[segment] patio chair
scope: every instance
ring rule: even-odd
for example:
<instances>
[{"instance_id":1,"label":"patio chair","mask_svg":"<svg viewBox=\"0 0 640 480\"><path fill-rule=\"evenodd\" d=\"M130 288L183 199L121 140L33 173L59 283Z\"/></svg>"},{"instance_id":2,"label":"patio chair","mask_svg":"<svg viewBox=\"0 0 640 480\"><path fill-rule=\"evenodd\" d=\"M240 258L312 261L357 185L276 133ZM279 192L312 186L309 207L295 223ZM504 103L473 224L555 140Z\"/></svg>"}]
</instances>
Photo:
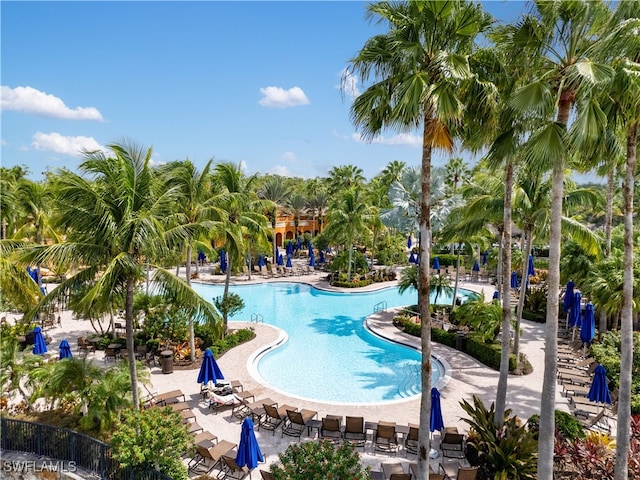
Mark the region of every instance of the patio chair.
<instances>
[{"instance_id":1,"label":"patio chair","mask_svg":"<svg viewBox=\"0 0 640 480\"><path fill-rule=\"evenodd\" d=\"M374 453L377 451L390 454L392 453L396 455L398 447L396 427L395 426L395 422L382 422L381 420L378 424L374 437L373 449Z\"/></svg>"},{"instance_id":2,"label":"patio chair","mask_svg":"<svg viewBox=\"0 0 640 480\"><path fill-rule=\"evenodd\" d=\"M210 432L206 430L205 431L195 434L193 441L194 445L200 445L206 448L212 447L218 442L218 437Z\"/></svg>"},{"instance_id":3,"label":"patio chair","mask_svg":"<svg viewBox=\"0 0 640 480\"><path fill-rule=\"evenodd\" d=\"M286 436L297 437L299 441L302 434L307 427L309 422L317 413L316 411L306 410L299 411L295 410L287 410L287 415L282 429L281 436L288 435Z\"/></svg>"},{"instance_id":4,"label":"patio chair","mask_svg":"<svg viewBox=\"0 0 640 480\"><path fill-rule=\"evenodd\" d=\"M219 474L218 474L217 478L222 479L231 479L240 480L245 478L250 474L250 470L246 466L241 467L237 464L234 458L226 455L221 456L221 469Z\"/></svg>"},{"instance_id":5,"label":"patio chair","mask_svg":"<svg viewBox=\"0 0 640 480\"><path fill-rule=\"evenodd\" d=\"M456 431L458 429L454 427L453 428L445 429L441 442L442 453L444 457L451 457L464 458L465 454L464 435Z\"/></svg>"},{"instance_id":6,"label":"patio chair","mask_svg":"<svg viewBox=\"0 0 640 480\"><path fill-rule=\"evenodd\" d=\"M296 408L288 405L283 405L282 407L278 408L271 404L263 403L264 415L261 416L259 422L258 429L263 428L267 430L271 430L273 435L278 427L285 420L287 410L296 410Z\"/></svg>"},{"instance_id":7,"label":"patio chair","mask_svg":"<svg viewBox=\"0 0 640 480\"><path fill-rule=\"evenodd\" d=\"M275 480L275 478L272 473L267 471L261 470L259 470L262 480Z\"/></svg>"},{"instance_id":8,"label":"patio chair","mask_svg":"<svg viewBox=\"0 0 640 480\"><path fill-rule=\"evenodd\" d=\"M411 478L411 473L406 473L403 468L402 464L399 462L395 462L391 463L381 463L381 469L383 473L385 479L397 478L401 479L406 478L402 475L408 475L407 479L410 480Z\"/></svg>"},{"instance_id":9,"label":"patio chair","mask_svg":"<svg viewBox=\"0 0 640 480\"><path fill-rule=\"evenodd\" d=\"M343 436L344 440L352 443L356 447L362 447L364 448L366 440L366 432L364 426L364 417L359 417L347 416L346 419L345 428Z\"/></svg>"},{"instance_id":10,"label":"patio chair","mask_svg":"<svg viewBox=\"0 0 640 480\"><path fill-rule=\"evenodd\" d=\"M478 474L478 467L467 467L459 466L457 472L457 476L456 474L455 480L475 480Z\"/></svg>"},{"instance_id":11,"label":"patio chair","mask_svg":"<svg viewBox=\"0 0 640 480\"><path fill-rule=\"evenodd\" d=\"M430 463L429 465L429 480L444 480L448 477L442 465L443 464L438 464L438 472L434 471ZM417 463L409 463L409 470L412 474L414 478L418 479L417 472Z\"/></svg>"},{"instance_id":12,"label":"patio chair","mask_svg":"<svg viewBox=\"0 0 640 480\"><path fill-rule=\"evenodd\" d=\"M331 416L327 416L322 419L322 424L320 428L319 435L320 439L324 439L332 441L338 441L342 439L342 431L339 417Z\"/></svg>"},{"instance_id":13,"label":"patio chair","mask_svg":"<svg viewBox=\"0 0 640 480\"><path fill-rule=\"evenodd\" d=\"M227 454L237 446L234 443L223 440L211 447L207 448L201 445L195 445L196 449L196 455L188 462L188 472L191 474L204 475L208 475L210 471L219 464L222 456Z\"/></svg>"},{"instance_id":14,"label":"patio chair","mask_svg":"<svg viewBox=\"0 0 640 480\"><path fill-rule=\"evenodd\" d=\"M409 430L405 438L404 442L404 446L407 454L411 453L417 455L418 447L419 426L414 424L409 423Z\"/></svg>"},{"instance_id":15,"label":"patio chair","mask_svg":"<svg viewBox=\"0 0 640 480\"><path fill-rule=\"evenodd\" d=\"M115 362L116 361L117 353L115 349L113 348L105 348L104 353L104 361L106 362L111 359Z\"/></svg>"}]
</instances>

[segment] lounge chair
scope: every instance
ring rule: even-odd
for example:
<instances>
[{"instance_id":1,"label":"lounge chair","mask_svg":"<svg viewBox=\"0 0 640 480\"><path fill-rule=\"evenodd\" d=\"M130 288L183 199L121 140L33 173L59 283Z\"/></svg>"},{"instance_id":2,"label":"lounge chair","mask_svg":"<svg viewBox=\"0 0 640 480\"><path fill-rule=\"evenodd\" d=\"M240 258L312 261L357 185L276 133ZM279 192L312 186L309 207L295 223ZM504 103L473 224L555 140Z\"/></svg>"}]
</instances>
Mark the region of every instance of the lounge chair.
<instances>
[{"instance_id":1,"label":"lounge chair","mask_svg":"<svg viewBox=\"0 0 640 480\"><path fill-rule=\"evenodd\" d=\"M430 463L429 466L429 480L443 480L448 478L448 477L442 465L443 464L438 464L438 472L434 471ZM414 478L418 479L417 470L417 463L409 463L409 470L412 474Z\"/></svg>"},{"instance_id":2,"label":"lounge chair","mask_svg":"<svg viewBox=\"0 0 640 480\"><path fill-rule=\"evenodd\" d=\"M456 431L458 430L454 427L453 428L445 429L444 434L442 437L441 444L442 453L444 457L451 457L464 458L465 454L464 435Z\"/></svg>"},{"instance_id":3,"label":"lounge chair","mask_svg":"<svg viewBox=\"0 0 640 480\"><path fill-rule=\"evenodd\" d=\"M227 454L236 447L236 444L224 440L222 440L213 446L208 448L200 445L196 445L196 454L190 461L188 464L188 470L190 474L207 475L218 465L223 455Z\"/></svg>"},{"instance_id":4,"label":"lounge chair","mask_svg":"<svg viewBox=\"0 0 640 480\"><path fill-rule=\"evenodd\" d=\"M352 443L356 447L362 447L364 448L366 440L366 432L364 426L364 417L359 417L347 416L346 419L345 428L343 436L344 440Z\"/></svg>"},{"instance_id":5,"label":"lounge chair","mask_svg":"<svg viewBox=\"0 0 640 480\"><path fill-rule=\"evenodd\" d=\"M185 397L184 393L180 390L172 390L174 391L165 392L161 394L157 395L153 395L153 399L154 403L159 404L166 404L166 405L174 403L183 402L185 401Z\"/></svg>"},{"instance_id":6,"label":"lounge chair","mask_svg":"<svg viewBox=\"0 0 640 480\"><path fill-rule=\"evenodd\" d=\"M402 465L400 462L386 463L382 462L381 465L381 469L385 478L387 479L396 478L405 478L403 477L398 477L398 475L408 475L408 479L410 480L411 476L411 472L407 474L404 470Z\"/></svg>"},{"instance_id":7,"label":"lounge chair","mask_svg":"<svg viewBox=\"0 0 640 480\"><path fill-rule=\"evenodd\" d=\"M226 455L221 456L221 468L220 472L217 477L221 479L231 479L240 480L246 477L250 474L250 470L246 466L241 467L237 464L234 458Z\"/></svg>"},{"instance_id":8,"label":"lounge chair","mask_svg":"<svg viewBox=\"0 0 640 480\"><path fill-rule=\"evenodd\" d=\"M294 410L287 410L287 417L284 421L284 423L281 436L287 435L288 436L297 437L299 441L302 434L307 427L310 420L317 415L317 411L305 410L304 409L300 411Z\"/></svg>"},{"instance_id":9,"label":"lounge chair","mask_svg":"<svg viewBox=\"0 0 640 480\"><path fill-rule=\"evenodd\" d=\"M395 422L386 422L380 421L374 434L373 449L374 453L378 451L391 454L391 453L396 454L398 449L397 433L396 431Z\"/></svg>"},{"instance_id":10,"label":"lounge chair","mask_svg":"<svg viewBox=\"0 0 640 480\"><path fill-rule=\"evenodd\" d=\"M274 434L276 430L285 419L287 410L296 410L296 408L288 405L284 405L278 409L272 404L263 403L264 414L260 417L258 429L263 428L267 430L272 430L272 434Z\"/></svg>"},{"instance_id":11,"label":"lounge chair","mask_svg":"<svg viewBox=\"0 0 640 480\"><path fill-rule=\"evenodd\" d=\"M404 444L405 449L407 453L409 453L417 455L419 436L419 426L414 424L409 423L409 431L405 437Z\"/></svg>"},{"instance_id":12,"label":"lounge chair","mask_svg":"<svg viewBox=\"0 0 640 480\"><path fill-rule=\"evenodd\" d=\"M342 439L342 433L340 417L332 416L327 416L322 419L322 424L319 431L319 435L320 439L324 439L332 441L338 441Z\"/></svg>"},{"instance_id":13,"label":"lounge chair","mask_svg":"<svg viewBox=\"0 0 640 480\"><path fill-rule=\"evenodd\" d=\"M200 445L206 448L212 447L216 444L218 440L217 436L208 431L203 431L196 434L193 440L194 445Z\"/></svg>"},{"instance_id":14,"label":"lounge chair","mask_svg":"<svg viewBox=\"0 0 640 480\"><path fill-rule=\"evenodd\" d=\"M228 406L232 406L240 405L241 401L235 393L228 395L219 395L213 392L209 392L209 398L210 402L208 407L212 409L217 413L221 408Z\"/></svg>"},{"instance_id":15,"label":"lounge chair","mask_svg":"<svg viewBox=\"0 0 640 480\"><path fill-rule=\"evenodd\" d=\"M272 473L267 471L261 470L259 470L262 480L275 480L275 478Z\"/></svg>"},{"instance_id":16,"label":"lounge chair","mask_svg":"<svg viewBox=\"0 0 640 480\"><path fill-rule=\"evenodd\" d=\"M116 349L112 348L105 348L104 353L104 361L106 362L111 359L115 362L117 357L117 353Z\"/></svg>"},{"instance_id":17,"label":"lounge chair","mask_svg":"<svg viewBox=\"0 0 640 480\"><path fill-rule=\"evenodd\" d=\"M478 474L478 467L467 467L459 466L457 472L457 476L456 474L455 480L475 480Z\"/></svg>"}]
</instances>

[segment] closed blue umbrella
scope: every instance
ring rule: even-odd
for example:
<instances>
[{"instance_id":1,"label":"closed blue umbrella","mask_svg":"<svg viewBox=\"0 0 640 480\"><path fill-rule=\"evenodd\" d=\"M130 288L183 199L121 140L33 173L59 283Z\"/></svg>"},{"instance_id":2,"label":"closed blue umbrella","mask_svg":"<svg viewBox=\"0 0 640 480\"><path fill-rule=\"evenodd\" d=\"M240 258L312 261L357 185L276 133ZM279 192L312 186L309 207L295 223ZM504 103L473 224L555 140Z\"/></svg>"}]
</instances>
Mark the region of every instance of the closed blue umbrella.
<instances>
[{"instance_id":1,"label":"closed blue umbrella","mask_svg":"<svg viewBox=\"0 0 640 480\"><path fill-rule=\"evenodd\" d=\"M290 239L287 244L286 253L288 255L294 254L293 253L293 243Z\"/></svg>"},{"instance_id":2,"label":"closed blue umbrella","mask_svg":"<svg viewBox=\"0 0 640 480\"><path fill-rule=\"evenodd\" d=\"M297 249L298 251L301 250L302 246L302 241L300 236L298 236L297 239Z\"/></svg>"},{"instance_id":3,"label":"closed blue umbrella","mask_svg":"<svg viewBox=\"0 0 640 480\"><path fill-rule=\"evenodd\" d=\"M313 243L309 242L308 251L308 253L310 257L314 255Z\"/></svg>"},{"instance_id":4,"label":"closed blue umbrella","mask_svg":"<svg viewBox=\"0 0 640 480\"><path fill-rule=\"evenodd\" d=\"M533 255L529 255L528 270L528 276L535 276L534 260Z\"/></svg>"},{"instance_id":5,"label":"closed blue umbrella","mask_svg":"<svg viewBox=\"0 0 640 480\"><path fill-rule=\"evenodd\" d=\"M221 249L220 254L220 268L223 274L224 273L225 273L227 269L227 262L226 253L224 249Z\"/></svg>"},{"instance_id":6,"label":"closed blue umbrella","mask_svg":"<svg viewBox=\"0 0 640 480\"><path fill-rule=\"evenodd\" d=\"M261 267L265 266L265 262L264 257L261 253L259 256L258 262L258 266Z\"/></svg>"},{"instance_id":7,"label":"closed blue umbrella","mask_svg":"<svg viewBox=\"0 0 640 480\"><path fill-rule=\"evenodd\" d=\"M574 288L574 283L571 279L567 284L564 298L563 303L563 308L565 313L567 313L571 307L571 304L573 300Z\"/></svg>"},{"instance_id":8,"label":"closed blue umbrella","mask_svg":"<svg viewBox=\"0 0 640 480\"><path fill-rule=\"evenodd\" d=\"M59 347L60 353L59 358L61 359L68 358L72 358L72 353L70 345L67 340L68 339L63 339L60 344Z\"/></svg>"},{"instance_id":9,"label":"closed blue umbrella","mask_svg":"<svg viewBox=\"0 0 640 480\"><path fill-rule=\"evenodd\" d=\"M34 340L33 353L38 355L42 355L47 352L47 348L45 340L40 327L35 327L33 331L34 335Z\"/></svg>"},{"instance_id":10,"label":"closed blue umbrella","mask_svg":"<svg viewBox=\"0 0 640 480\"><path fill-rule=\"evenodd\" d=\"M407 248L410 249L412 248L412 241L411 234L409 234L407 240Z\"/></svg>"},{"instance_id":11,"label":"closed blue umbrella","mask_svg":"<svg viewBox=\"0 0 640 480\"><path fill-rule=\"evenodd\" d=\"M515 271L513 271L511 275L510 285L511 287L517 289L518 287L518 283L517 272Z\"/></svg>"},{"instance_id":12,"label":"closed blue umbrella","mask_svg":"<svg viewBox=\"0 0 640 480\"><path fill-rule=\"evenodd\" d=\"M287 256L286 267L288 268L292 268L291 254Z\"/></svg>"},{"instance_id":13,"label":"closed blue umbrella","mask_svg":"<svg viewBox=\"0 0 640 480\"><path fill-rule=\"evenodd\" d=\"M417 264L417 262L416 255L415 257L413 250L410 254L409 259L408 258L409 263Z\"/></svg>"},{"instance_id":14,"label":"closed blue umbrella","mask_svg":"<svg viewBox=\"0 0 640 480\"><path fill-rule=\"evenodd\" d=\"M242 467L245 466L250 470L251 470L257 467L258 462L264 462L264 458L256 438L255 435L253 422L250 417L245 417L242 424L240 441L238 447L238 452L235 460L238 466Z\"/></svg>"},{"instance_id":15,"label":"closed blue umbrella","mask_svg":"<svg viewBox=\"0 0 640 480\"><path fill-rule=\"evenodd\" d=\"M580 326L581 314L581 294L579 291L575 291L573 295L573 300L570 307L568 322L569 320L569 327L574 328Z\"/></svg>"},{"instance_id":16,"label":"closed blue umbrella","mask_svg":"<svg viewBox=\"0 0 640 480\"><path fill-rule=\"evenodd\" d=\"M475 260L472 269L473 271L478 272L480 271L480 267L477 260Z\"/></svg>"},{"instance_id":17,"label":"closed blue umbrella","mask_svg":"<svg viewBox=\"0 0 640 480\"><path fill-rule=\"evenodd\" d=\"M439 257L435 257L433 263L433 269L436 270L440 270L440 266Z\"/></svg>"},{"instance_id":18,"label":"closed blue umbrella","mask_svg":"<svg viewBox=\"0 0 640 480\"><path fill-rule=\"evenodd\" d=\"M210 349L208 347L204 353L199 373L197 379L197 383L202 383L206 385L210 382L215 384L217 380L224 379L224 377Z\"/></svg>"},{"instance_id":19,"label":"closed blue umbrella","mask_svg":"<svg viewBox=\"0 0 640 480\"><path fill-rule=\"evenodd\" d=\"M493 294L493 299L499 299L499 291L497 290L495 290Z\"/></svg>"},{"instance_id":20,"label":"closed blue umbrella","mask_svg":"<svg viewBox=\"0 0 640 480\"><path fill-rule=\"evenodd\" d=\"M309 266L315 267L316 266L315 255L312 254L310 257L309 264Z\"/></svg>"},{"instance_id":21,"label":"closed blue umbrella","mask_svg":"<svg viewBox=\"0 0 640 480\"><path fill-rule=\"evenodd\" d=\"M592 382L587 396L589 400L598 403L611 404L612 402L607 382L606 369L601 365L599 365L595 368Z\"/></svg>"},{"instance_id":22,"label":"closed blue umbrella","mask_svg":"<svg viewBox=\"0 0 640 480\"><path fill-rule=\"evenodd\" d=\"M285 266L284 265L283 255L281 254L280 253L277 259L277 265L281 266Z\"/></svg>"},{"instance_id":23,"label":"closed blue umbrella","mask_svg":"<svg viewBox=\"0 0 640 480\"><path fill-rule=\"evenodd\" d=\"M444 424L441 407L440 397L440 393L436 387L432 387L431 392L431 404L430 427L430 432L440 431L444 428Z\"/></svg>"},{"instance_id":24,"label":"closed blue umbrella","mask_svg":"<svg viewBox=\"0 0 640 480\"><path fill-rule=\"evenodd\" d=\"M320 250L319 258L318 263L322 264L326 263L325 255L323 250Z\"/></svg>"},{"instance_id":25,"label":"closed blue umbrella","mask_svg":"<svg viewBox=\"0 0 640 480\"><path fill-rule=\"evenodd\" d=\"M482 259L482 264L485 265L487 264L488 256L488 250L486 250L483 252Z\"/></svg>"},{"instance_id":26,"label":"closed blue umbrella","mask_svg":"<svg viewBox=\"0 0 640 480\"><path fill-rule=\"evenodd\" d=\"M589 344L593 339L595 335L595 323L594 306L590 301L585 308L584 315L582 321L581 327L580 336L581 341L585 344Z\"/></svg>"},{"instance_id":27,"label":"closed blue umbrella","mask_svg":"<svg viewBox=\"0 0 640 480\"><path fill-rule=\"evenodd\" d=\"M197 255L197 259L199 262L203 262L206 260L206 256L204 252L200 250L199 249Z\"/></svg>"},{"instance_id":28,"label":"closed blue umbrella","mask_svg":"<svg viewBox=\"0 0 640 480\"><path fill-rule=\"evenodd\" d=\"M276 244L274 258L274 262L278 263L277 262L277 260L279 256L279 250L277 246Z\"/></svg>"}]
</instances>

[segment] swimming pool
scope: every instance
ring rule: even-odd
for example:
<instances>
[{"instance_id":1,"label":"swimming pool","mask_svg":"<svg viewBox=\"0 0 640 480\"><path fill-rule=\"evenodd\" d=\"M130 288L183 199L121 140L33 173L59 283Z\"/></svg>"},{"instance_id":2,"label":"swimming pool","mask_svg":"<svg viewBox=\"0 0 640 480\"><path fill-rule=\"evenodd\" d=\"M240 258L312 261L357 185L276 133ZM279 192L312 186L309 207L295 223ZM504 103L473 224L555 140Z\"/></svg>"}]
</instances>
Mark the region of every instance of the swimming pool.
<instances>
[{"instance_id":1,"label":"swimming pool","mask_svg":"<svg viewBox=\"0 0 640 480\"><path fill-rule=\"evenodd\" d=\"M283 282L231 286L231 291L241 296L246 307L230 321L238 320L247 321L256 316L261 316L264 322L282 329L289 337L280 348L270 350L260 357L255 371L262 383L292 396L330 403L377 403L402 400L420 393L420 353L414 349L381 339L365 329L363 320L372 313L375 305L385 301L387 307L416 304L416 292L412 288L401 295L395 286L373 292L339 293L320 290L307 284ZM223 285L194 284L193 288L208 301L223 293ZM444 373L443 363L433 359L433 385ZM473 292L461 291L461 295L465 296Z\"/></svg>"}]
</instances>

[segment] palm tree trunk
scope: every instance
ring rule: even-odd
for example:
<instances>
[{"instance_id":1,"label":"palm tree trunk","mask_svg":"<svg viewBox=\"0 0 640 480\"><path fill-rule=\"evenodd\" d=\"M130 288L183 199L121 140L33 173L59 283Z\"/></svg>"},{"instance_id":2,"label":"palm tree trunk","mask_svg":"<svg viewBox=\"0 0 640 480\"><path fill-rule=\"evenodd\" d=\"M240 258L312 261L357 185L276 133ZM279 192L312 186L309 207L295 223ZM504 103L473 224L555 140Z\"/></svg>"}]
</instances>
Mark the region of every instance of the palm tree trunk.
<instances>
[{"instance_id":1,"label":"palm tree trunk","mask_svg":"<svg viewBox=\"0 0 640 480\"><path fill-rule=\"evenodd\" d=\"M460 256L461 256L460 251L458 248L458 252L456 262L456 267L455 278L453 295L452 306L452 310L455 309L456 305L456 299L458 290L459 278Z\"/></svg>"},{"instance_id":2,"label":"palm tree trunk","mask_svg":"<svg viewBox=\"0 0 640 480\"><path fill-rule=\"evenodd\" d=\"M430 192L431 178L431 164L432 150L429 131L431 123L429 112L424 117L421 171L420 230L420 261L418 266L419 310L421 321L421 396L419 422L419 437L417 461L418 467L418 479L428 479L430 443L431 396L432 378L431 345L430 280L430 262L432 237L430 216L431 212Z\"/></svg>"},{"instance_id":3,"label":"palm tree trunk","mask_svg":"<svg viewBox=\"0 0 640 480\"><path fill-rule=\"evenodd\" d=\"M226 335L227 330L228 326L228 313L226 307L226 301L228 296L230 281L232 265L231 255L225 250L225 254L227 258L227 268L225 282L225 286L223 296L223 300L225 307L223 310L223 336Z\"/></svg>"},{"instance_id":4,"label":"palm tree trunk","mask_svg":"<svg viewBox=\"0 0 640 480\"><path fill-rule=\"evenodd\" d=\"M499 426L503 426L506 407L507 388L509 369L511 325L511 306L510 283L509 279L511 270L512 207L513 183L513 162L511 157L507 157L505 168L504 211L504 228L502 238L502 303L501 350L500 371L496 394L494 423Z\"/></svg>"},{"instance_id":5,"label":"palm tree trunk","mask_svg":"<svg viewBox=\"0 0 640 480\"><path fill-rule=\"evenodd\" d=\"M189 335L190 357L191 362L195 362L195 339L194 324L193 319L190 315L188 321ZM191 286L191 273L190 275L191 267L192 247L189 243L186 248L186 269L185 267L187 285Z\"/></svg>"},{"instance_id":6,"label":"palm tree trunk","mask_svg":"<svg viewBox=\"0 0 640 480\"><path fill-rule=\"evenodd\" d=\"M351 243L351 238L349 241L349 246L348 265L348 270L347 275L348 281L351 281L351 275L352 267L351 269L352 264L353 246Z\"/></svg>"},{"instance_id":7,"label":"palm tree trunk","mask_svg":"<svg viewBox=\"0 0 640 480\"><path fill-rule=\"evenodd\" d=\"M611 167L607 174L606 202L605 209L605 254L606 258L609 258L611 254L611 245L613 225L613 205L614 183L616 171L615 162L612 162ZM605 311L601 310L599 317L599 332L603 333L607 331L608 318Z\"/></svg>"},{"instance_id":8,"label":"palm tree trunk","mask_svg":"<svg viewBox=\"0 0 640 480\"><path fill-rule=\"evenodd\" d=\"M614 476L614 480L626 480L628 476L628 462L630 446L630 423L631 405L630 401L633 359L633 286L634 282L633 271L633 250L634 246L633 231L633 210L634 182L637 159L637 140L639 123L631 124L627 137L627 147L626 170L623 188L624 214L624 270L623 293L621 315L621 354L617 425L616 450L616 460Z\"/></svg>"},{"instance_id":9,"label":"palm tree trunk","mask_svg":"<svg viewBox=\"0 0 640 480\"><path fill-rule=\"evenodd\" d=\"M545 369L543 377L540 412L540 425L538 449L538 480L553 480L554 445L555 437L555 411L557 359L558 313L560 282L561 222L563 203L563 197L565 158L561 157L554 161L552 172L551 215L549 239L549 266L547 282L548 286L545 344ZM557 122L566 127L568 123L570 110L572 102L570 92L561 92L557 118Z\"/></svg>"},{"instance_id":10,"label":"palm tree trunk","mask_svg":"<svg viewBox=\"0 0 640 480\"><path fill-rule=\"evenodd\" d=\"M520 328L524 306L527 282L528 280L528 263L532 248L532 233L531 229L527 229L524 233L525 236L524 257L522 272L522 283L518 300L515 325L513 352L516 357L516 368L519 368L519 350Z\"/></svg>"},{"instance_id":11,"label":"palm tree trunk","mask_svg":"<svg viewBox=\"0 0 640 480\"><path fill-rule=\"evenodd\" d=\"M126 340L128 356L128 360L130 371L130 375L132 394L132 399L133 409L140 409L138 392L137 371L134 342L133 327L133 308L135 284L135 279L131 277L127 279L126 287L125 310Z\"/></svg>"}]
</instances>

